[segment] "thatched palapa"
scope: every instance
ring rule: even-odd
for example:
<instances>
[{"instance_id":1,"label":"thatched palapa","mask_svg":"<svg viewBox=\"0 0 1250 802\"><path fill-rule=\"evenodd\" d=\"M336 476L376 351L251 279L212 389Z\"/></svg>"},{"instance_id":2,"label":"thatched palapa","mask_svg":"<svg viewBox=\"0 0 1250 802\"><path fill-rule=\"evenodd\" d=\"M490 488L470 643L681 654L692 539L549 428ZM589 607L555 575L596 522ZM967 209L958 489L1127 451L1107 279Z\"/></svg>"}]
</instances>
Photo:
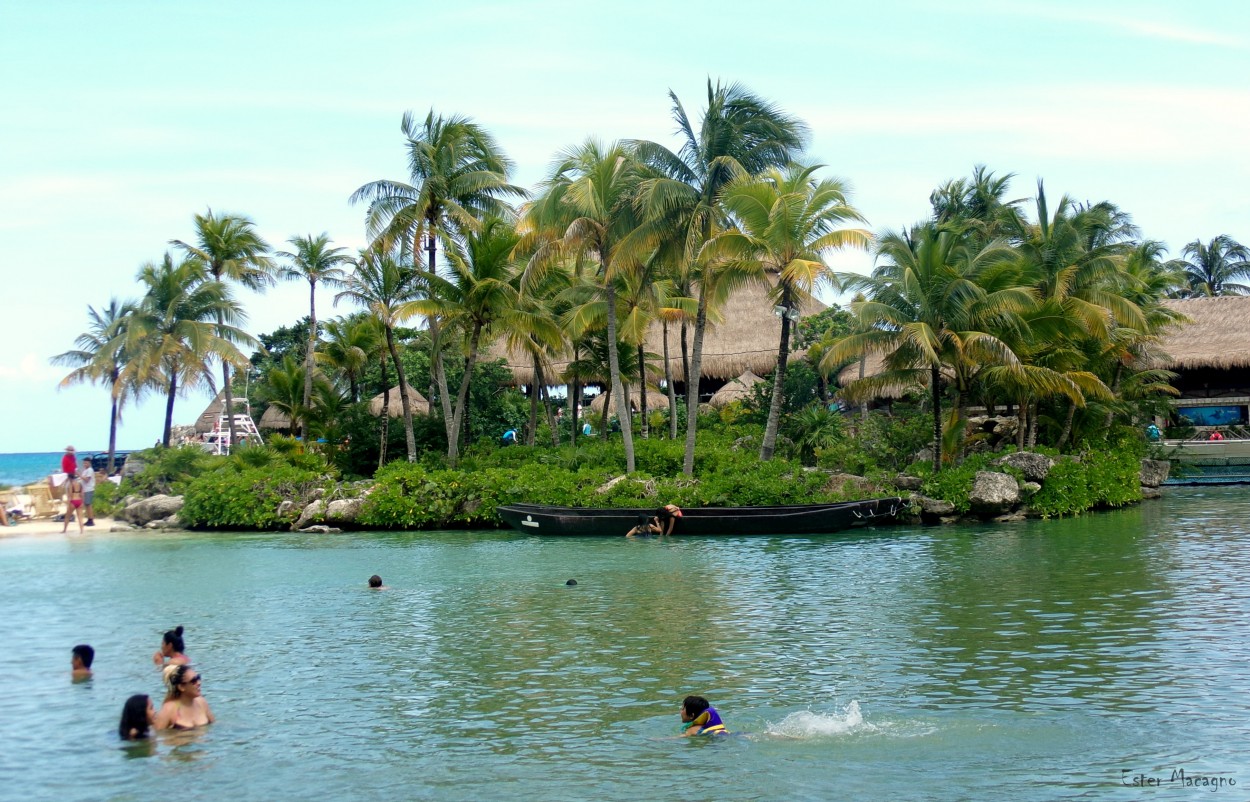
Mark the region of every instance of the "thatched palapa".
<instances>
[{"instance_id":1,"label":"thatched palapa","mask_svg":"<svg viewBox=\"0 0 1250 802\"><path fill-rule=\"evenodd\" d=\"M649 389L646 397L649 410L668 409L668 399L666 395ZM589 406L591 411L597 415L602 415L605 399L608 393L601 393L592 400ZM637 412L641 407L640 395L637 388L631 387L628 391L630 402L631 410ZM618 400L614 393L611 402L611 414L619 416Z\"/></svg>"},{"instance_id":2,"label":"thatched palapa","mask_svg":"<svg viewBox=\"0 0 1250 802\"><path fill-rule=\"evenodd\" d=\"M1164 302L1167 307L1184 315L1190 321L1173 327L1160 341L1158 366L1172 370L1208 368L1223 370L1250 367L1250 296L1223 296L1217 297L1168 300Z\"/></svg>"},{"instance_id":3,"label":"thatched palapa","mask_svg":"<svg viewBox=\"0 0 1250 802\"><path fill-rule=\"evenodd\" d=\"M743 400L751 396L753 386L764 380L750 371L747 372L727 383L711 397L708 403L715 408L723 407L735 401Z\"/></svg>"},{"instance_id":4,"label":"thatched palapa","mask_svg":"<svg viewBox=\"0 0 1250 802\"><path fill-rule=\"evenodd\" d=\"M748 285L730 297L715 320L710 320L705 334L701 372L703 378L727 381L748 372L763 376L774 371L781 332L781 323L763 285ZM532 360L528 354L508 350L500 340L489 349L486 360L502 358L518 384L531 384L535 379ZM670 370L674 382L685 382L684 366L681 355L680 325L670 323L668 327ZM658 320L650 325L645 346L646 350L662 358L651 363L662 368L663 346L663 326ZM562 383L562 375L572 360L571 354L564 354L550 361L544 368L544 380L551 385ZM826 309L826 305L814 298L800 305L802 316L814 315ZM688 346L693 349L694 327L692 322L687 324ZM802 352L795 352L790 358L800 356Z\"/></svg>"},{"instance_id":5,"label":"thatched palapa","mask_svg":"<svg viewBox=\"0 0 1250 802\"><path fill-rule=\"evenodd\" d=\"M276 407L277 406L269 406L261 417L257 425L259 429L276 430L292 430L293 426L291 419L286 413Z\"/></svg>"},{"instance_id":6,"label":"thatched palapa","mask_svg":"<svg viewBox=\"0 0 1250 802\"><path fill-rule=\"evenodd\" d=\"M390 418L399 418L403 416L403 411L399 384L388 390L388 394L379 394L372 399L369 406L370 413L378 417L382 414L384 401L384 397L389 394L389 401L387 405L387 412ZM430 405L427 399L419 392L408 386L407 393L410 407L413 414L429 415L430 411Z\"/></svg>"}]
</instances>

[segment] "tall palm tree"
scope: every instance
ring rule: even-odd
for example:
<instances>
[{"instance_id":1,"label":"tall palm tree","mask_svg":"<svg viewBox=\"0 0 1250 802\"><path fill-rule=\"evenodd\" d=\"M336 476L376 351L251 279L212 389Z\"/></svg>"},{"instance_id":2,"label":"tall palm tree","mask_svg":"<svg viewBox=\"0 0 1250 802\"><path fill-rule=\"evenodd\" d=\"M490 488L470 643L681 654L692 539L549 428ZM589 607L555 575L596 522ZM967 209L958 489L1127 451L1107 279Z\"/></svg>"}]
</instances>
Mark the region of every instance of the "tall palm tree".
<instances>
[{"instance_id":1,"label":"tall palm tree","mask_svg":"<svg viewBox=\"0 0 1250 802\"><path fill-rule=\"evenodd\" d=\"M288 241L296 249L292 252L279 252L275 255L289 262L279 268L279 276L284 279L308 281L310 291L310 313L309 336L305 360L303 403L305 409L311 409L315 363L315 354L318 334L315 299L317 283L329 288L341 287L346 276L343 266L353 264L353 260L341 247L331 247L329 236L324 232L315 238L311 235L291 237Z\"/></svg>"},{"instance_id":2,"label":"tall palm tree","mask_svg":"<svg viewBox=\"0 0 1250 802\"><path fill-rule=\"evenodd\" d=\"M273 263L268 256L269 246L255 230L255 224L247 216L226 214L217 215L209 208L205 214L194 217L195 239L193 244L174 239L170 243L202 262L212 280L228 284L233 282L255 291L262 291L273 283ZM231 448L237 440L229 362L222 360L223 387L225 391L230 443ZM219 315L217 323L223 327L227 320Z\"/></svg>"},{"instance_id":3,"label":"tall palm tree","mask_svg":"<svg viewBox=\"0 0 1250 802\"><path fill-rule=\"evenodd\" d=\"M121 302L114 298L98 312L94 307L88 307L89 328L75 339L76 349L52 357L52 364L74 368L60 383L61 388L83 383L107 384L111 400L107 473L111 474L114 467L117 427L121 419L121 412L127 402L141 388L128 386L121 381L121 372L130 357L123 347L125 338L120 336L130 321L136 302L130 300Z\"/></svg>"},{"instance_id":4,"label":"tall palm tree","mask_svg":"<svg viewBox=\"0 0 1250 802\"><path fill-rule=\"evenodd\" d=\"M108 346L126 350L131 356L122 370L120 379L137 387L163 387L167 397L162 444L169 447L175 397L202 384L214 390L211 368L214 361L245 368L250 362L235 344L256 347L257 341L237 326L247 319L242 308L223 283L209 278L204 263L192 257L176 264L168 252L161 262L144 265L136 278L146 291L133 314L131 321Z\"/></svg>"},{"instance_id":5,"label":"tall palm tree","mask_svg":"<svg viewBox=\"0 0 1250 802\"><path fill-rule=\"evenodd\" d=\"M316 356L317 360L337 372L346 379L349 397L353 404L360 401L359 382L383 336L377 319L365 313L359 313L325 322L326 342Z\"/></svg>"},{"instance_id":6,"label":"tall palm tree","mask_svg":"<svg viewBox=\"0 0 1250 802\"><path fill-rule=\"evenodd\" d=\"M794 164L786 168L769 168L757 176L743 176L727 185L721 200L737 225L714 238L716 250L730 257L745 260L763 275L777 277L769 296L780 312L781 330L772 397L759 459L770 460L774 454L783 398L792 319L797 319L800 304L810 299L819 285L837 283L824 261L825 254L846 247L867 248L872 236L864 229L843 227L849 222L863 222L863 216L849 203L846 183L834 178L815 179L814 174L820 167Z\"/></svg>"},{"instance_id":7,"label":"tall palm tree","mask_svg":"<svg viewBox=\"0 0 1250 802\"><path fill-rule=\"evenodd\" d=\"M703 343L710 303L721 292L715 287L716 272L700 255L705 244L725 225L720 193L731 180L742 173L751 174L789 163L803 147L808 133L805 125L739 84L714 84L708 79L707 104L697 131L677 96L670 91L673 117L682 143L677 153L649 140L632 143L639 160L660 175L641 185L638 201L653 228L652 237L674 237L685 250L684 269L677 277L677 293L693 297L693 286L699 285L692 353L685 374L688 416L683 471L692 476Z\"/></svg>"},{"instance_id":8,"label":"tall palm tree","mask_svg":"<svg viewBox=\"0 0 1250 802\"><path fill-rule=\"evenodd\" d=\"M1219 235L1205 244L1197 239L1185 245L1182 252L1185 258L1176 261L1176 265L1185 271L1189 287L1188 292L1189 296L1200 296L1241 295L1250 294L1250 286L1237 282L1250 276L1250 249L1226 235Z\"/></svg>"},{"instance_id":9,"label":"tall palm tree","mask_svg":"<svg viewBox=\"0 0 1250 802\"><path fill-rule=\"evenodd\" d=\"M364 253L358 261L356 270L345 280L344 289L335 296L335 303L345 299L352 301L368 310L382 325L385 343L397 373L404 419L408 462L416 461L416 448L408 386L394 337L394 328L408 316L403 310L407 303L414 300L420 295L420 281L417 271L391 257L374 253ZM384 386L383 391L389 400L389 388Z\"/></svg>"},{"instance_id":10,"label":"tall palm tree","mask_svg":"<svg viewBox=\"0 0 1250 802\"><path fill-rule=\"evenodd\" d=\"M480 228L480 221L488 216L504 216L511 211L504 199L525 197L525 190L508 182L513 166L491 134L469 117L436 115L432 109L422 122L406 111L400 125L406 140L409 179L405 182L386 180L369 182L352 193L351 203L367 203L367 230L381 252L393 252L397 247L417 261L423 249L429 274L437 275L437 251L440 240L445 250L453 250L455 237ZM431 381L442 407L449 437L452 414L442 365L438 318L428 319L431 335Z\"/></svg>"},{"instance_id":11,"label":"tall palm tree","mask_svg":"<svg viewBox=\"0 0 1250 802\"><path fill-rule=\"evenodd\" d=\"M531 277L528 283L541 280L543 273L562 258L589 258L595 264L604 301L611 387L618 398L626 398L621 375L617 331L617 294L618 272L633 269L638 263L638 254L631 246L631 236L641 223L634 202L639 182L645 175L625 146L619 143L607 145L591 140L561 153L551 176L542 185L543 194L528 209L535 229L559 232L560 238L536 254L529 266ZM631 417L627 412L619 416L624 445L627 473L636 470Z\"/></svg>"}]
</instances>

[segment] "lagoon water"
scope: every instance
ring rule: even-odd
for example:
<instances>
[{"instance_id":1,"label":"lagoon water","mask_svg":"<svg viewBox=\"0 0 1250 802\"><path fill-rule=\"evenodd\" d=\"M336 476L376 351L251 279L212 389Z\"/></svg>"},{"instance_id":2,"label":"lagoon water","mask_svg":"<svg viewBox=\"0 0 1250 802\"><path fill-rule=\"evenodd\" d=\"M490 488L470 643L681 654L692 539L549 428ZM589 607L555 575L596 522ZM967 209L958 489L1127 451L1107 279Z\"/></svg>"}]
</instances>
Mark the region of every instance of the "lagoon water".
<instances>
[{"instance_id":1,"label":"lagoon water","mask_svg":"<svg viewBox=\"0 0 1250 802\"><path fill-rule=\"evenodd\" d=\"M94 535L72 540L0 540L0 797L27 800L233 799L880 800L1194 799L1206 790L1183 785L1173 772L1221 784L1214 798L1245 799L1250 785L1250 638L1250 487L1171 489L1167 499L1122 511L997 527L895 528L847 535L626 542L623 538L548 540L505 533L384 533L329 536L186 534ZM185 624L187 645L220 723L202 732L158 737L149 746L123 747L114 733L122 703L133 692L160 692L151 657L163 629ZM676 740L678 700L686 693L706 694L737 737ZM95 680L71 686L68 650L81 641L97 647ZM390 589L369 592L364 581L376 571ZM1139 774L1158 787L1133 788Z\"/></svg>"}]
</instances>

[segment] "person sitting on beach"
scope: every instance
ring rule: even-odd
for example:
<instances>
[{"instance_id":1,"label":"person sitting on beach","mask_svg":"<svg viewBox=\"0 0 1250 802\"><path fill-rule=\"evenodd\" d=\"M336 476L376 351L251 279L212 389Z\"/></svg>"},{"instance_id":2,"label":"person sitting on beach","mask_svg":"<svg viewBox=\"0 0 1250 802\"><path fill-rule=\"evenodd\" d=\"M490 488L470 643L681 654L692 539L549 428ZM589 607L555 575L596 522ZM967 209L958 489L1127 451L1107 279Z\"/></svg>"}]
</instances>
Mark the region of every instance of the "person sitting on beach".
<instances>
[{"instance_id":1,"label":"person sitting on beach","mask_svg":"<svg viewBox=\"0 0 1250 802\"><path fill-rule=\"evenodd\" d=\"M80 644L73 647L71 661L73 680L78 681L91 678L92 674L91 668L94 657L94 649L90 645Z\"/></svg>"},{"instance_id":2,"label":"person sitting on beach","mask_svg":"<svg viewBox=\"0 0 1250 802\"><path fill-rule=\"evenodd\" d=\"M179 626L174 629L164 633L161 646L153 656L153 662L158 666L165 666L167 660L169 665L188 665L191 661L184 652L185 645L183 639L184 627Z\"/></svg>"},{"instance_id":3,"label":"person sitting on beach","mask_svg":"<svg viewBox=\"0 0 1250 802\"><path fill-rule=\"evenodd\" d=\"M149 729L155 720L155 709L151 698L145 694L135 694L128 698L124 705L119 725L119 735L122 740L141 740L149 737Z\"/></svg>"},{"instance_id":4,"label":"person sitting on beach","mask_svg":"<svg viewBox=\"0 0 1250 802\"><path fill-rule=\"evenodd\" d=\"M76 520L81 534L85 532L83 514L82 510L84 498L82 481L75 475L70 475L65 493L66 505L62 533L67 532L71 519Z\"/></svg>"},{"instance_id":5,"label":"person sitting on beach","mask_svg":"<svg viewBox=\"0 0 1250 802\"><path fill-rule=\"evenodd\" d=\"M682 517L682 513L681 508L673 504L667 504L657 510L657 521L663 530L662 534L667 535L671 535L678 519Z\"/></svg>"},{"instance_id":6,"label":"person sitting on beach","mask_svg":"<svg viewBox=\"0 0 1250 802\"><path fill-rule=\"evenodd\" d=\"M170 697L163 705L155 717L153 724L156 730L188 730L214 723L215 718L201 692L202 676L190 665L181 665L174 668L170 677Z\"/></svg>"},{"instance_id":7,"label":"person sitting on beach","mask_svg":"<svg viewBox=\"0 0 1250 802\"><path fill-rule=\"evenodd\" d=\"M699 735L721 735L729 734L718 713L704 697L691 695L686 697L683 701L680 710L682 736L687 737Z\"/></svg>"},{"instance_id":8,"label":"person sitting on beach","mask_svg":"<svg viewBox=\"0 0 1250 802\"><path fill-rule=\"evenodd\" d=\"M642 537L663 534L663 531L658 522L655 518L644 515L639 515L636 526L626 533L626 538Z\"/></svg>"}]
</instances>

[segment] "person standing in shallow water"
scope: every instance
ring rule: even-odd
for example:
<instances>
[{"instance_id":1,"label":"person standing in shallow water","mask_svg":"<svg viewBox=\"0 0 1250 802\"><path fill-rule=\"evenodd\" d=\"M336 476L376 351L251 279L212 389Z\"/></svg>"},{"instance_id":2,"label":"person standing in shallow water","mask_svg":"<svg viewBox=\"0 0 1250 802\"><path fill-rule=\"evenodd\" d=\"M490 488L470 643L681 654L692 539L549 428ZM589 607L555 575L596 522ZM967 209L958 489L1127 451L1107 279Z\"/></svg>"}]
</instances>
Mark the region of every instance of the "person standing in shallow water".
<instances>
[{"instance_id":1,"label":"person standing in shallow water","mask_svg":"<svg viewBox=\"0 0 1250 802\"><path fill-rule=\"evenodd\" d=\"M214 723L215 718L201 692L202 677L192 666L182 665L174 668L170 678L170 698L164 703L154 719L154 729L159 730L173 729L180 730L188 730Z\"/></svg>"},{"instance_id":2,"label":"person standing in shallow water","mask_svg":"<svg viewBox=\"0 0 1250 802\"><path fill-rule=\"evenodd\" d=\"M168 660L168 665L185 665L190 663L189 657L184 653L185 645L183 639L184 627L180 626L164 633L160 648L153 654L153 662L158 666L165 667Z\"/></svg>"},{"instance_id":3,"label":"person standing in shallow water","mask_svg":"<svg viewBox=\"0 0 1250 802\"><path fill-rule=\"evenodd\" d=\"M93 676L91 668L94 658L94 649L90 645L80 644L73 647L71 660L72 672L72 680L77 681L89 679Z\"/></svg>"}]
</instances>

